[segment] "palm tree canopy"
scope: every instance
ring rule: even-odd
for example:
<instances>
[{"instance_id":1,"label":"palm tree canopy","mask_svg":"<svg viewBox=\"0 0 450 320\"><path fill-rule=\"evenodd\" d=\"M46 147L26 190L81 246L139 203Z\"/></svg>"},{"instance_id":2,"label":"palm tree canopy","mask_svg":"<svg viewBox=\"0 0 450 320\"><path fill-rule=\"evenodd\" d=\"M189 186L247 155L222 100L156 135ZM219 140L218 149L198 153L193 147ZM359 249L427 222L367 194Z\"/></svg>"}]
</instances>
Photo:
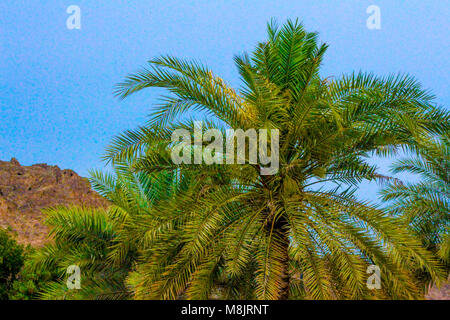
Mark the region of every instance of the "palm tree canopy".
<instances>
[{"instance_id":1,"label":"palm tree canopy","mask_svg":"<svg viewBox=\"0 0 450 320\"><path fill-rule=\"evenodd\" d=\"M135 171L149 174L164 171L195 177L195 182L161 206L153 207L162 221L175 223L162 237L159 246L150 246L145 249L143 261L128 280L138 298L209 298L219 282L224 297L254 297L260 299L301 298L363 298L372 296L402 298L418 297L421 293L410 271L412 265L425 269L437 280L443 275L436 258L422 247L420 241L407 231L407 221L391 216L376 206L359 201L353 195L352 188L364 179L377 180L381 177L367 160L371 155L393 155L398 148L415 150L420 142L428 141L430 136L447 132L449 114L433 104L433 96L409 75L380 77L360 72L334 79L320 77L319 70L328 45L319 43L318 34L307 32L298 21L289 21L280 28L272 21L268 26L268 40L258 45L253 53L234 57L242 82L242 88L235 90L201 63L165 56L149 61L149 66L118 85L115 92L121 99L149 87L165 88L169 92L156 107L147 126L126 132L114 140L104 158L111 162L131 161ZM174 164L170 157L172 131L182 128L194 131L194 121L183 117L191 111L198 111L209 119L204 122L204 129L278 129L280 134L279 172L270 176L260 175L259 165L198 165ZM381 268L383 288L375 293L366 288L367 266L373 264Z\"/></svg>"},{"instance_id":2,"label":"palm tree canopy","mask_svg":"<svg viewBox=\"0 0 450 320\"><path fill-rule=\"evenodd\" d=\"M392 183L382 191L383 201L392 201L389 210L395 215L402 215L406 218L413 230L422 240L425 247L432 249L439 249L441 259L450 264L450 239L449 235L450 221L450 205L449 201L450 197L450 172L449 168L450 154L450 140L448 134L438 138L433 142L420 146L420 155L416 155L411 158L400 160L393 165L393 172L407 172L418 174L421 178L419 182L415 183Z\"/></svg>"}]
</instances>

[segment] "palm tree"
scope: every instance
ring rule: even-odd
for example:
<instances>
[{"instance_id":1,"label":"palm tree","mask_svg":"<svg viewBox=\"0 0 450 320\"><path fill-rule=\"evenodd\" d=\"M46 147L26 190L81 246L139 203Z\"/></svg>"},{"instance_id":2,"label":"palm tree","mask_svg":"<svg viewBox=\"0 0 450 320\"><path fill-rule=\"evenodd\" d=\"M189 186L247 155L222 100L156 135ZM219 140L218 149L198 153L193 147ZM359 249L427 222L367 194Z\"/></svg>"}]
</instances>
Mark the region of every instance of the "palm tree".
<instances>
[{"instance_id":1,"label":"palm tree","mask_svg":"<svg viewBox=\"0 0 450 320\"><path fill-rule=\"evenodd\" d=\"M126 283L126 279L139 257L139 248L144 248L149 236L139 231L151 228L153 220L149 212L150 208L156 202L171 196L171 192L177 192L178 185L173 174L163 173L158 176L158 184L155 184L155 177L151 175L132 173L126 163L117 163L114 168L115 174L103 173L99 171L92 171L90 181L95 190L110 201L110 206L106 208L64 207L56 207L45 210L46 222L51 230L49 236L52 240L42 248L33 253L30 259L31 269L36 271L41 270L54 270L58 277L46 284L40 295L44 299L127 299L131 297L131 293ZM81 288L77 290L70 290L66 284L67 274L67 268L72 265L79 266L81 273Z\"/></svg>"},{"instance_id":2,"label":"palm tree","mask_svg":"<svg viewBox=\"0 0 450 320\"><path fill-rule=\"evenodd\" d=\"M438 139L420 146L420 154L407 159L401 160L394 164L393 173L406 172L420 175L420 182L407 184L399 183L392 183L382 191L383 201L391 201L389 208L393 215L404 215L413 231L422 241L425 247L433 251L437 251L441 259L448 264L450 263L450 218L449 214L450 210L449 200L450 196L450 171L449 167L450 153L450 140L448 134Z\"/></svg>"},{"instance_id":3,"label":"palm tree","mask_svg":"<svg viewBox=\"0 0 450 320\"><path fill-rule=\"evenodd\" d=\"M44 211L47 216L46 222L52 229L50 234L54 240L37 251L31 256L32 270L36 271L47 270L55 270L57 277L44 285L38 297L44 299L93 299L124 298L129 297L123 280L126 275L127 265L115 268L108 265L106 259L116 236L116 222L111 218L114 214L114 209L94 209L79 207L56 207ZM81 285L80 290L71 290L66 283L69 266L76 266L80 268L80 275Z\"/></svg>"},{"instance_id":4,"label":"palm tree","mask_svg":"<svg viewBox=\"0 0 450 320\"><path fill-rule=\"evenodd\" d=\"M128 279L136 298L172 299L185 297L195 299L211 298L220 283L220 297L271 299L303 298L318 299L358 299L371 297L416 298L422 294L410 270L412 265L426 269L437 281L443 274L435 259L407 229L405 221L390 216L380 208L357 200L353 195L353 188L363 180L377 180L381 177L367 160L371 155L391 155L400 147L414 147L425 135L440 134L448 129L448 114L432 104L433 96L410 76L402 75L380 78L370 74L358 73L336 79L320 77L319 70L328 45L318 43L318 34L307 32L299 22L288 21L281 29L273 22L268 25L268 41L259 44L253 53L237 56L235 60L243 85L236 91L200 63L164 56L150 61L148 68L127 77L125 81L117 86L116 93L122 99L149 87L165 88L171 94L163 97L147 126L126 132L114 140L105 157L113 163L120 161L133 162L133 171L149 174L175 171L181 176L195 177L194 183L151 209L160 222L152 227L156 230L166 226L165 232L154 238L159 244L145 248L140 264ZM194 110L207 119L202 129L278 129L280 138L279 171L273 175L262 175L259 165L205 165L174 164L170 156L174 144L170 136L175 129L184 128L193 131L194 121L183 116ZM375 264L381 269L382 289L374 293L366 288L367 265Z\"/></svg>"}]
</instances>

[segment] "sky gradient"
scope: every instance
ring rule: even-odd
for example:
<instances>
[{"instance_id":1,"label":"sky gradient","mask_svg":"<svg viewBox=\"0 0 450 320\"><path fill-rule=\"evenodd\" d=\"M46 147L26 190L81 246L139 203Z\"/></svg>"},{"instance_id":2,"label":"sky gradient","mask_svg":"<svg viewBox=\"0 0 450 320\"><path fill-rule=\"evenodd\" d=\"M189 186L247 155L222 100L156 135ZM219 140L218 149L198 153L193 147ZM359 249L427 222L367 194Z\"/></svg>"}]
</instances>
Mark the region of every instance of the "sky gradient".
<instances>
[{"instance_id":1,"label":"sky gradient","mask_svg":"<svg viewBox=\"0 0 450 320\"><path fill-rule=\"evenodd\" d=\"M275 0L215 1L211 0L197 1L139 1L57 0L39 1L1 0L0 5L0 161L15 157L23 164L46 163L72 169L86 177L89 169L104 167L100 159L106 146L115 135L144 123L161 90L146 90L123 101L116 100L112 94L113 86L122 80L125 75L138 69L154 56L169 54L184 58L194 58L203 62L233 86L239 87L237 71L233 64L233 55L253 50L256 43L266 38L266 22L275 17L281 24L287 18L300 18L308 31L319 31L321 41L330 44L321 72L322 76L335 76L360 70L369 71L379 75L401 72L412 74L436 95L436 103L449 107L450 97L448 89L450 65L449 52L450 8L448 0L391 0L291 1ZM382 23L381 30L370 30L366 27L367 7L373 4L380 6ZM67 9L71 4L81 7L81 30L70 30L66 28ZM387 161L379 161L382 172L387 173ZM373 188L365 186L362 191L373 195Z\"/></svg>"}]
</instances>

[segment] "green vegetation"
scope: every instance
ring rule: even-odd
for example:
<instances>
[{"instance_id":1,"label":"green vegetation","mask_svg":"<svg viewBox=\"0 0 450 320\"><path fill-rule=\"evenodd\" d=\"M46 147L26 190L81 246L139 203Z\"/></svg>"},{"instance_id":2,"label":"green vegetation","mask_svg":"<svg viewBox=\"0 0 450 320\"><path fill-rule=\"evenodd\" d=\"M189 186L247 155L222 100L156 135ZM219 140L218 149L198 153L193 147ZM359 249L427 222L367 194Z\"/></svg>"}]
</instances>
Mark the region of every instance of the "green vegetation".
<instances>
[{"instance_id":1,"label":"green vegetation","mask_svg":"<svg viewBox=\"0 0 450 320\"><path fill-rule=\"evenodd\" d=\"M32 300L39 299L40 293L44 288L48 282L58 278L56 270L50 268L36 269L35 266L35 260L33 259L36 249L29 247L24 251L24 258L25 262L20 272L17 274L16 279L12 284L9 295L9 300Z\"/></svg>"},{"instance_id":2,"label":"green vegetation","mask_svg":"<svg viewBox=\"0 0 450 320\"><path fill-rule=\"evenodd\" d=\"M0 229L0 300L23 300L38 299L40 292L49 281L58 277L52 268L38 269L34 268L36 260L33 258L36 250L29 246L25 248L14 240L12 236L12 229L4 230Z\"/></svg>"},{"instance_id":3,"label":"green vegetation","mask_svg":"<svg viewBox=\"0 0 450 320\"><path fill-rule=\"evenodd\" d=\"M450 173L449 169L450 153L450 141L448 134L444 136L435 138L435 141L428 141L419 146L420 154L408 159L401 160L394 164L393 172L407 172L418 174L422 180L414 184L392 183L382 192L384 201L392 201L389 210L394 216L403 216L408 222L412 231L422 242L423 246L439 256L449 269L450 263L450 206L449 202L450 196Z\"/></svg>"},{"instance_id":4,"label":"green vegetation","mask_svg":"<svg viewBox=\"0 0 450 320\"><path fill-rule=\"evenodd\" d=\"M106 209L90 209L78 207L67 208L61 207L53 208L46 211L47 217L46 223L52 228L50 235L54 240L39 250L31 257L34 271L43 270L56 270L58 277L46 285L39 298L50 299L127 299L132 295L127 287L125 281L135 265L139 257L139 253L151 240L151 235L148 231L154 222L151 216L151 209L155 203L169 199L184 187L182 183L176 183L174 175L162 173L156 177L142 173L134 173L129 170L129 165L116 165L116 175L92 172L91 183L98 192L111 202L111 206ZM80 290L69 290L66 284L66 270L71 265L78 265L82 271L82 284Z\"/></svg>"},{"instance_id":5,"label":"green vegetation","mask_svg":"<svg viewBox=\"0 0 450 320\"><path fill-rule=\"evenodd\" d=\"M306 32L301 24L289 20L283 27L269 23L267 41L258 45L253 53L234 58L243 83L240 90L233 89L206 67L198 63L165 56L150 61L148 68L129 76L115 90L120 99L150 87L165 88L171 95L164 96L145 127L128 131L117 137L107 150L105 158L115 169L115 175L93 172L91 182L94 188L111 202L109 209L55 208L47 210L47 222L51 227L52 242L30 256L33 271L54 270L57 277L45 285L39 298L61 299L422 299L424 294L423 280L417 276L417 269L426 273L429 281L439 282L447 277L448 269L441 263L448 260L448 138L436 139L447 135L449 114L434 104L432 95L406 74L380 78L363 72L338 78L323 78L318 72L328 45L318 43L318 34ZM262 175L258 165L175 165L171 159L172 131L184 128L194 133L194 120L186 117L192 110L207 118L202 129L278 129L280 133L280 170L274 175ZM353 194L361 181L386 181L368 161L373 155L392 156L400 149L417 155L417 159L400 162L395 171L409 170L423 174L425 179L417 185L402 185L392 182L383 193L384 199L397 201L390 210L358 200ZM69 290L66 285L66 270L69 265L78 265L82 270L81 290ZM366 285L368 265L377 265L381 271L382 286L380 290L369 290Z\"/></svg>"},{"instance_id":6,"label":"green vegetation","mask_svg":"<svg viewBox=\"0 0 450 320\"><path fill-rule=\"evenodd\" d=\"M7 300L10 298L12 286L15 280L17 275L20 271L24 263L24 251L23 246L19 245L15 240L11 238L7 231L0 229L0 300Z\"/></svg>"}]
</instances>

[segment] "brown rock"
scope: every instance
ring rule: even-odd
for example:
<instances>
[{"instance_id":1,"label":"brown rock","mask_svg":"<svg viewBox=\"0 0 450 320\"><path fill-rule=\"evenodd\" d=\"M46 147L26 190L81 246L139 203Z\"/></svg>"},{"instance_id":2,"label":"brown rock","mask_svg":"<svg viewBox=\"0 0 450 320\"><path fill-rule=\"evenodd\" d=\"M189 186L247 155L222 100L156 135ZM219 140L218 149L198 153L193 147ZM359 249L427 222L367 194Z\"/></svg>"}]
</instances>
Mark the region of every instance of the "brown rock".
<instances>
[{"instance_id":1,"label":"brown rock","mask_svg":"<svg viewBox=\"0 0 450 320\"><path fill-rule=\"evenodd\" d=\"M50 166L46 164L38 164L30 166L21 166L17 159L13 158L8 162L0 161L0 228L9 228L17 234L17 240L22 243L37 246L43 245L47 240L48 229L43 223L43 216L41 209L58 205L82 205L90 207L108 207L108 202L92 190L88 179L81 177L71 170L62 170L56 166Z\"/></svg>"},{"instance_id":2,"label":"brown rock","mask_svg":"<svg viewBox=\"0 0 450 320\"><path fill-rule=\"evenodd\" d=\"M444 282L439 288L438 286L434 285L430 288L429 289L428 294L424 297L428 300L450 300L450 276L449 276L448 280L445 284Z\"/></svg>"}]
</instances>

